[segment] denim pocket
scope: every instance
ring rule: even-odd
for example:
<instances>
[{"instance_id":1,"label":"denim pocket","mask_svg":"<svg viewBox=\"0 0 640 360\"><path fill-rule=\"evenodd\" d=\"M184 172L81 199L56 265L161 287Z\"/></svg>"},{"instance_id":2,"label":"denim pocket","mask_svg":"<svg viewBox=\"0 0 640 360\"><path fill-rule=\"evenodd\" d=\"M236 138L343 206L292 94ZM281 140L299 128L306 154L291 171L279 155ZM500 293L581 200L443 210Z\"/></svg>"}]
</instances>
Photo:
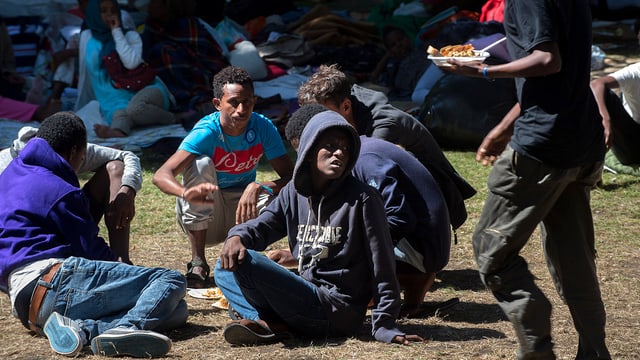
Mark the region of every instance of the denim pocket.
<instances>
[{"instance_id":1,"label":"denim pocket","mask_svg":"<svg viewBox=\"0 0 640 360\"><path fill-rule=\"evenodd\" d=\"M65 295L65 299L66 307L64 313L66 315L76 319L97 319L110 313L110 309L107 308L105 293L98 291L89 291L82 289L70 288Z\"/></svg>"}]
</instances>

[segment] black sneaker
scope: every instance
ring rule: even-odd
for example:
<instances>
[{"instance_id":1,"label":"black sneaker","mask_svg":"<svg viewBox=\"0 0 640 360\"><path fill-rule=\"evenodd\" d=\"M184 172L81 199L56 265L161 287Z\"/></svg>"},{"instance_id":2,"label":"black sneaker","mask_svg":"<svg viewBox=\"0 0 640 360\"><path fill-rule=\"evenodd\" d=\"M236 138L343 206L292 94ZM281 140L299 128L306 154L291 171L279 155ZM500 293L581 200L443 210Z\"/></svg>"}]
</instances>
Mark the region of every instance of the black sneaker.
<instances>
[{"instance_id":1,"label":"black sneaker","mask_svg":"<svg viewBox=\"0 0 640 360\"><path fill-rule=\"evenodd\" d=\"M94 354L110 357L111 356L128 356L140 358L146 358L161 357L168 353L171 348L171 340L166 336L156 332L123 327L119 327L111 329L96 337L91 342L91 348Z\"/></svg>"}]
</instances>

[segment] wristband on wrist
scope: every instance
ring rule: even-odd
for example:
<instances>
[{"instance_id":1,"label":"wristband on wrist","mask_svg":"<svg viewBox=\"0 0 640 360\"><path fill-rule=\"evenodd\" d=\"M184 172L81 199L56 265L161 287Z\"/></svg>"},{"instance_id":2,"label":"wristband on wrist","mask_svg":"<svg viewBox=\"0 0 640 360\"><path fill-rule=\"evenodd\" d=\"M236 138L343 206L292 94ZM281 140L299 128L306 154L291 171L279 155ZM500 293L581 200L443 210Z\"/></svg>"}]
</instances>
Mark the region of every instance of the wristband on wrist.
<instances>
[{"instance_id":1,"label":"wristband on wrist","mask_svg":"<svg viewBox=\"0 0 640 360\"><path fill-rule=\"evenodd\" d=\"M262 191L266 192L268 194L273 196L274 194L273 190L269 187L264 185L257 181L254 182L259 185Z\"/></svg>"},{"instance_id":2,"label":"wristband on wrist","mask_svg":"<svg viewBox=\"0 0 640 360\"><path fill-rule=\"evenodd\" d=\"M490 78L489 78L487 73L488 67L489 66L484 66L483 70L482 73L483 71L483 76L486 80L490 81L494 81L496 79Z\"/></svg>"}]
</instances>

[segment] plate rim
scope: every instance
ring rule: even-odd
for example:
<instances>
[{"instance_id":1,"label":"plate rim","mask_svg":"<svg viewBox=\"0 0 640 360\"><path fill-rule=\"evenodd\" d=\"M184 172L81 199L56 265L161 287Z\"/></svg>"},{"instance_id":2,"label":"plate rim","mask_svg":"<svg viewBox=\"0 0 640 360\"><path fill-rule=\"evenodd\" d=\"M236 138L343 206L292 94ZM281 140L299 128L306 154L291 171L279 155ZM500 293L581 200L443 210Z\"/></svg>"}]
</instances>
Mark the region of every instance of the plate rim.
<instances>
[{"instance_id":1,"label":"plate rim","mask_svg":"<svg viewBox=\"0 0 640 360\"><path fill-rule=\"evenodd\" d=\"M190 288L187 290L187 294L192 297L195 298L209 300L218 300L218 298L208 297L202 295L201 293L203 293L208 290L214 288Z\"/></svg>"}]
</instances>

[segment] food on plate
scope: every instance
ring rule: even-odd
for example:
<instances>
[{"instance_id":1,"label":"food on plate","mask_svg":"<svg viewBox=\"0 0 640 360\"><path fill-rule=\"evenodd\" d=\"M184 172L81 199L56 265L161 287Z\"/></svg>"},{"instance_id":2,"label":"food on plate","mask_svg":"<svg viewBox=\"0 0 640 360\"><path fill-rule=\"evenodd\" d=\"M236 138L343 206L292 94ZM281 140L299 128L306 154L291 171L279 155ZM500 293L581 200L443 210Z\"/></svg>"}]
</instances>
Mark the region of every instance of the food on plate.
<instances>
[{"instance_id":1,"label":"food on plate","mask_svg":"<svg viewBox=\"0 0 640 360\"><path fill-rule=\"evenodd\" d=\"M222 292L219 288L215 287L214 288L200 289L188 289L187 294L194 298L203 299L218 300L225 297Z\"/></svg>"},{"instance_id":2,"label":"food on plate","mask_svg":"<svg viewBox=\"0 0 640 360\"><path fill-rule=\"evenodd\" d=\"M439 57L443 56L442 55L438 49L433 47L434 46L429 45L427 49L427 53L432 56Z\"/></svg>"},{"instance_id":3,"label":"food on plate","mask_svg":"<svg viewBox=\"0 0 640 360\"><path fill-rule=\"evenodd\" d=\"M430 55L440 57L472 57L476 56L475 50L473 44L466 44L464 45L448 45L441 48L439 50L431 46L428 47L427 52Z\"/></svg>"},{"instance_id":4,"label":"food on plate","mask_svg":"<svg viewBox=\"0 0 640 360\"><path fill-rule=\"evenodd\" d=\"M223 295L221 290L217 287L213 288L210 288L203 292L202 295L204 297L214 299L218 299L223 298Z\"/></svg>"},{"instance_id":5,"label":"food on plate","mask_svg":"<svg viewBox=\"0 0 640 360\"><path fill-rule=\"evenodd\" d=\"M224 297L222 297L214 303L213 302L212 306L221 309L228 309L229 305L229 304L226 298Z\"/></svg>"}]
</instances>

